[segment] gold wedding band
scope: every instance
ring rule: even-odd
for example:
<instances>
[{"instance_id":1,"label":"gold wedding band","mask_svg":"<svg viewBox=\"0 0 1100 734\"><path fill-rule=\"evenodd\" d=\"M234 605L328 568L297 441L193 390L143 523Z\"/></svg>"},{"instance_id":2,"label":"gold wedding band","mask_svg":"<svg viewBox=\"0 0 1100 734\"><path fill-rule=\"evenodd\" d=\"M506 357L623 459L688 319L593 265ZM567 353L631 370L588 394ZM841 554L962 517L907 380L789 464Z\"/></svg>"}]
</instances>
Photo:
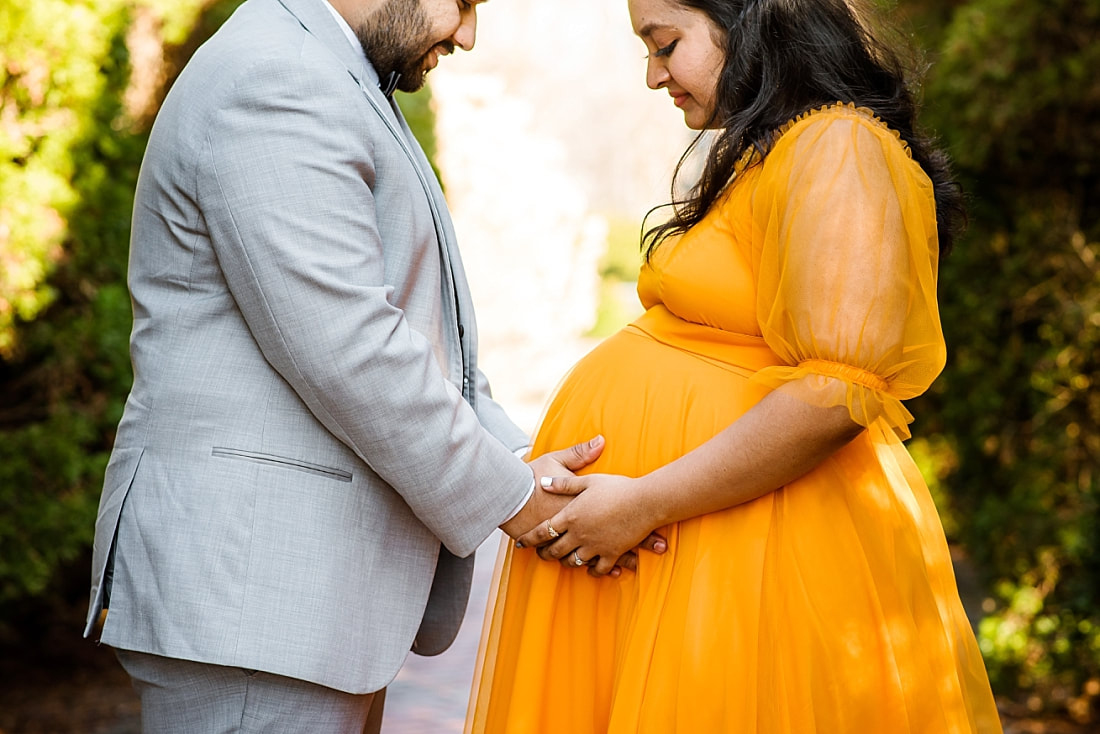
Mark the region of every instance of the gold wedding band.
<instances>
[{"instance_id":1,"label":"gold wedding band","mask_svg":"<svg viewBox=\"0 0 1100 734\"><path fill-rule=\"evenodd\" d=\"M574 550L573 555L574 561L574 565L581 566L585 565L585 563L579 556L576 550Z\"/></svg>"},{"instance_id":2,"label":"gold wedding band","mask_svg":"<svg viewBox=\"0 0 1100 734\"><path fill-rule=\"evenodd\" d=\"M546 526L547 532L550 538L554 539L559 537L562 533L557 532L551 525L549 520L546 520Z\"/></svg>"}]
</instances>

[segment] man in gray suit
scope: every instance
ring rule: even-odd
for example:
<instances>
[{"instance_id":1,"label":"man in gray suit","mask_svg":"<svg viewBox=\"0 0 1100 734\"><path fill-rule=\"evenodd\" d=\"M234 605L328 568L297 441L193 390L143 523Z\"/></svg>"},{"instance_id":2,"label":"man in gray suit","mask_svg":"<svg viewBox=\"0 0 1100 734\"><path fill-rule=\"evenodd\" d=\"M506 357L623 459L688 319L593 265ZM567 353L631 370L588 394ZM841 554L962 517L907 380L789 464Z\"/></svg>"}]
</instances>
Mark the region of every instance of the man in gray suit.
<instances>
[{"instance_id":1,"label":"man in gray suit","mask_svg":"<svg viewBox=\"0 0 1100 734\"><path fill-rule=\"evenodd\" d=\"M413 91L442 55L474 45L476 0L248 0L194 57L175 83L153 127L136 192L129 278L134 310L131 350L135 378L109 464L96 529L89 635L107 609L100 640L116 648L140 695L147 732L360 732L377 727L383 691L409 653L437 654L453 641L467 602L474 550L498 526L515 537L553 514L565 500L535 488L534 476L567 474L593 461L603 447L598 439L525 464L526 437L494 402L476 362L477 339L470 296L442 192L390 94L394 87Z\"/></svg>"}]
</instances>

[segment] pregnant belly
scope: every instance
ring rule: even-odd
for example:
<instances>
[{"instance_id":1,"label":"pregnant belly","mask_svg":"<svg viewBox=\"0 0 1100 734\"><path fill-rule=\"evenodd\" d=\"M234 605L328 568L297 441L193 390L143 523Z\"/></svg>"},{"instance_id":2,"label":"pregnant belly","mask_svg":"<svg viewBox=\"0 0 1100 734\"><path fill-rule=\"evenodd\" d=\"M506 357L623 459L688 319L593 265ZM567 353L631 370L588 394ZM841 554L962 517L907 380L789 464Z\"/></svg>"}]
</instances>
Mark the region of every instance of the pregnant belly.
<instances>
[{"instance_id":1,"label":"pregnant belly","mask_svg":"<svg viewBox=\"0 0 1100 734\"><path fill-rule=\"evenodd\" d=\"M722 359L660 339L642 329L631 325L600 344L572 368L550 403L535 437L536 454L571 445L599 433L608 440L603 456L586 470L638 476L671 461L716 435L754 405L768 392L748 380L753 371L728 360L736 352L726 349ZM759 358L750 354L743 362Z\"/></svg>"}]
</instances>

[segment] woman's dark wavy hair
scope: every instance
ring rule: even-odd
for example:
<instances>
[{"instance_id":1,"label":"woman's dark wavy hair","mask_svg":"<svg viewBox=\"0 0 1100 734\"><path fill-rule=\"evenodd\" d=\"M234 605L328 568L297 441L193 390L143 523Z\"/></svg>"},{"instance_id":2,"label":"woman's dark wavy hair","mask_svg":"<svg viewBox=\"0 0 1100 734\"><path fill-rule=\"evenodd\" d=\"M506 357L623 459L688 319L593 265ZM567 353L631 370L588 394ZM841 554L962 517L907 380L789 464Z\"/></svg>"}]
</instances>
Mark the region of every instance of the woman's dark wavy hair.
<instances>
[{"instance_id":1,"label":"woman's dark wavy hair","mask_svg":"<svg viewBox=\"0 0 1100 734\"><path fill-rule=\"evenodd\" d=\"M914 158L934 184L940 254L947 254L965 224L966 214L962 192L952 175L947 157L916 125L917 105L908 83L908 73L899 55L879 39L861 18L869 18L867 9L857 6L858 0L677 0L681 5L702 11L717 27L716 43L727 56L716 88L716 108L709 127L716 132L700 178L684 199L676 199L676 184L687 160L705 136L698 136L679 161L673 183L672 219L646 231L641 241L647 260L666 237L686 232L707 214L734 176L736 164L751 149L756 151L756 165L767 155L782 124L811 109L840 101L868 108L907 142Z\"/></svg>"}]
</instances>

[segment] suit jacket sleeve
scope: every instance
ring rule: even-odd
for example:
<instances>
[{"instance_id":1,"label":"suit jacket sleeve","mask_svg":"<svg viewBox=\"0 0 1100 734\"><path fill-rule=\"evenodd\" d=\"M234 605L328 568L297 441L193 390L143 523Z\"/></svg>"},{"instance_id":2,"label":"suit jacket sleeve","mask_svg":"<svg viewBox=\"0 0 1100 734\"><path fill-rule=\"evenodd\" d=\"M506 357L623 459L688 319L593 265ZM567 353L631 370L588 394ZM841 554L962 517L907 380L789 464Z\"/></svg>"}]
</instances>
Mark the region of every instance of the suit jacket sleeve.
<instances>
[{"instance_id":1,"label":"suit jacket sleeve","mask_svg":"<svg viewBox=\"0 0 1100 734\"><path fill-rule=\"evenodd\" d=\"M458 556L469 555L515 507L529 487L532 472L480 424L478 417L441 371L428 338L410 327L402 310L391 303L394 287L387 280L373 192L391 182L376 180L374 145L362 116L370 114L345 70L335 73L327 60L280 63L278 59L260 59L211 90L216 97L200 149L196 189L227 284L264 356L298 394L312 413L405 499L418 517Z\"/></svg>"}]
</instances>

